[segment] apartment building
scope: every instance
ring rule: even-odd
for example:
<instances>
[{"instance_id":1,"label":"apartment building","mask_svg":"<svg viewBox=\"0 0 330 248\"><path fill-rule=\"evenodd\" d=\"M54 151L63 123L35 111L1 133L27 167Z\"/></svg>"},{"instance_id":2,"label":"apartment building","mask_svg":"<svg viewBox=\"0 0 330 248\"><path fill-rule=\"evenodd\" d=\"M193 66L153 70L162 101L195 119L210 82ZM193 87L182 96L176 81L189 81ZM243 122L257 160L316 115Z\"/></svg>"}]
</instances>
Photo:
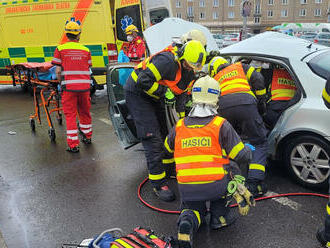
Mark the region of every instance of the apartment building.
<instances>
[{"instance_id":1,"label":"apartment building","mask_svg":"<svg viewBox=\"0 0 330 248\"><path fill-rule=\"evenodd\" d=\"M321 23L330 22L330 4L329 0L250 0L252 4L251 16L247 20L247 26L250 33L258 33L265 30L267 27L271 27L288 22L294 22L298 23L305 22ZM171 0L172 4L172 10L174 17L176 17L201 24L208 27L213 32L227 32L238 31L242 28L243 22L243 18L241 15L241 0Z\"/></svg>"}]
</instances>

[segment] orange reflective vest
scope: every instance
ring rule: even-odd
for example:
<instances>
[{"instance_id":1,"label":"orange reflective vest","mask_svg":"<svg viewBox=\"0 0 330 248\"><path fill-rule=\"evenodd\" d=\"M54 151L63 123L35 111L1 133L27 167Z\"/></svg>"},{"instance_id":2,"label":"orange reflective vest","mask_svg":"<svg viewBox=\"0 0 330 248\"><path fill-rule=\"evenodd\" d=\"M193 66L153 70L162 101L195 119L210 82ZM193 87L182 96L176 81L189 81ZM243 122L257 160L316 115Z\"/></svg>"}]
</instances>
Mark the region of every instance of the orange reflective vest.
<instances>
[{"instance_id":1,"label":"orange reflective vest","mask_svg":"<svg viewBox=\"0 0 330 248\"><path fill-rule=\"evenodd\" d=\"M221 95L222 96L229 94L236 93L248 93L254 96L253 92L252 91L242 65L240 62L231 65L218 72L214 77L214 79L218 81L220 83Z\"/></svg>"},{"instance_id":2,"label":"orange reflective vest","mask_svg":"<svg viewBox=\"0 0 330 248\"><path fill-rule=\"evenodd\" d=\"M180 89L177 85L178 83L181 79L181 64L182 63L178 62L178 70L177 70L175 79L173 81L167 80L159 80L158 83L165 86L169 87L174 94L178 95L182 94L185 90ZM154 56L160 54L158 53L166 52L170 52L176 56L177 49L178 48L171 45L161 51L149 57L144 60L138 65L134 68L136 69L140 69L141 67L144 71L149 63L149 62Z\"/></svg>"},{"instance_id":3,"label":"orange reflective vest","mask_svg":"<svg viewBox=\"0 0 330 248\"><path fill-rule=\"evenodd\" d=\"M273 74L271 86L271 100L273 101L286 100L291 100L293 97L296 91L296 87L294 82L292 78L289 73L285 70L281 69L273 69Z\"/></svg>"},{"instance_id":4,"label":"orange reflective vest","mask_svg":"<svg viewBox=\"0 0 330 248\"><path fill-rule=\"evenodd\" d=\"M222 179L227 173L223 166L225 164L229 164L229 159L223 156L221 147L219 143L219 131L225 119L221 117L216 116L210 123L202 127L187 127L184 123L184 119L179 120L176 126L175 146L174 157L176 164L176 170L178 183L198 183L205 182L203 183L211 182Z\"/></svg>"}]
</instances>

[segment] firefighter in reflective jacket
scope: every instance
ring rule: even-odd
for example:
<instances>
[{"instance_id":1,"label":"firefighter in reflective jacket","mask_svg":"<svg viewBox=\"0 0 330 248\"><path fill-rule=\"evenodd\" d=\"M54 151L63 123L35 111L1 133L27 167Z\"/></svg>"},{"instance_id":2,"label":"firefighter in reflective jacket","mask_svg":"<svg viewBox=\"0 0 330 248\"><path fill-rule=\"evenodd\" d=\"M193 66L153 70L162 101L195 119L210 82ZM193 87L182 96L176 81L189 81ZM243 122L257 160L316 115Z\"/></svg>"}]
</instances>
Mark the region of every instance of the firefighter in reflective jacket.
<instances>
[{"instance_id":1,"label":"firefighter in reflective jacket","mask_svg":"<svg viewBox=\"0 0 330 248\"><path fill-rule=\"evenodd\" d=\"M170 91L177 96L181 95L186 90L187 86L194 76L194 70L199 70L205 64L206 53L202 44L198 41L189 41L180 50L172 49L167 49L152 56L146 59L137 66L131 74L124 87L126 103L130 113L132 116L137 129L137 136L141 139L145 152L149 174L149 179L154 189L155 194L161 199L165 201L169 201L174 200L175 196L166 184L166 174L162 162L169 163L174 161L162 161L163 155L163 141L167 133L166 127L162 125L166 123L163 103L166 92Z\"/></svg>"},{"instance_id":2,"label":"firefighter in reflective jacket","mask_svg":"<svg viewBox=\"0 0 330 248\"><path fill-rule=\"evenodd\" d=\"M211 213L210 224L211 229L219 229L234 223L238 216L237 210L226 206L227 200L227 191L228 185L234 174L239 174L239 169L234 162L230 163L230 159L236 162L240 165L247 165L252 156L251 150L243 144L240 138L228 121L221 117L217 116L217 105L220 89L218 82L209 76L205 76L197 80L194 84L192 94L193 106L187 117L180 119L165 140L164 144L167 152L174 154L177 176L178 186L181 198L181 212L178 222L178 240L180 248L187 248L192 246L193 233L197 231L206 214L206 201L210 201L210 211Z\"/></svg>"},{"instance_id":3,"label":"firefighter in reflective jacket","mask_svg":"<svg viewBox=\"0 0 330 248\"><path fill-rule=\"evenodd\" d=\"M318 230L317 233L317 238L324 248L325 247L330 248L330 201L329 201L326 206L326 212L325 225ZM322 97L327 108L330 109L330 77L329 77L324 88L322 93ZM329 186L330 184L330 178L329 180ZM329 187L329 191L330 193L330 189Z\"/></svg>"},{"instance_id":4,"label":"firefighter in reflective jacket","mask_svg":"<svg viewBox=\"0 0 330 248\"><path fill-rule=\"evenodd\" d=\"M272 81L270 87L270 92L271 96L267 104L266 114L263 117L265 122L270 129L273 129L278 119L283 111L288 107L288 103L293 97L295 95L296 89L295 83L288 71L283 68L276 68L273 70Z\"/></svg>"},{"instance_id":5,"label":"firefighter in reflective jacket","mask_svg":"<svg viewBox=\"0 0 330 248\"><path fill-rule=\"evenodd\" d=\"M264 79L260 72L257 72L254 67L248 65L240 62L231 64L225 59L221 57L214 57L209 64L209 74L220 83L221 93L219 100L219 115L227 119L240 134L243 139L245 139L255 147L253 154L253 158L249 166L249 170L248 174L247 183L249 189L255 196L262 195L267 191L265 183L264 184L267 153L267 137L266 139L267 130L264 125L263 120L259 112L264 113L266 110L266 90L264 86Z\"/></svg>"},{"instance_id":6,"label":"firefighter in reflective jacket","mask_svg":"<svg viewBox=\"0 0 330 248\"><path fill-rule=\"evenodd\" d=\"M127 36L127 40L129 43L128 47L124 47L124 51L127 56L129 57L130 61L140 61L145 55L145 49L146 49L144 40L138 35L138 30L136 26L131 24L125 29L125 32Z\"/></svg>"},{"instance_id":7,"label":"firefighter in reflective jacket","mask_svg":"<svg viewBox=\"0 0 330 248\"><path fill-rule=\"evenodd\" d=\"M78 43L80 38L81 29L79 21L75 21L73 18L65 24L65 32L69 42L58 46L55 51L52 64L56 65L56 72L58 80L61 82L62 92L62 106L66 121L67 131L67 139L68 147L67 151L72 152L79 152L79 147L78 130L76 122L77 112L79 113L79 126L83 135L82 140L85 144L91 144L92 128L92 121L90 111L91 102L90 101L90 93L91 75L90 68L92 65L91 58L91 54L88 48Z\"/></svg>"}]
</instances>

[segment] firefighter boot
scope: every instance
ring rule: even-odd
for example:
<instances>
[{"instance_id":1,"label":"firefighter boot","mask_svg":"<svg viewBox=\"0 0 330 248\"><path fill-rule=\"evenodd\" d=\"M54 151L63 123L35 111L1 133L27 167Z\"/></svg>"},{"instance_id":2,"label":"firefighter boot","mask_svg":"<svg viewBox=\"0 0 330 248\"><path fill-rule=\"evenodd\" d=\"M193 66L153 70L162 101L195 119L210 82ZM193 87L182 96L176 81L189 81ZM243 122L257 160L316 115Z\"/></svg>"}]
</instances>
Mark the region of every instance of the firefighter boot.
<instances>
[{"instance_id":1,"label":"firefighter boot","mask_svg":"<svg viewBox=\"0 0 330 248\"><path fill-rule=\"evenodd\" d=\"M87 138L84 134L81 141L85 144L91 144L92 143L91 138Z\"/></svg>"},{"instance_id":2,"label":"firefighter boot","mask_svg":"<svg viewBox=\"0 0 330 248\"><path fill-rule=\"evenodd\" d=\"M179 248L192 248L193 246L193 222L189 216L185 216L187 217L181 219L179 223L178 232L178 240Z\"/></svg>"},{"instance_id":3,"label":"firefighter boot","mask_svg":"<svg viewBox=\"0 0 330 248\"><path fill-rule=\"evenodd\" d=\"M330 240L327 240L325 233L325 229L326 228L322 227L320 228L319 228L316 234L316 236L319 242L321 243L322 247L330 248Z\"/></svg>"},{"instance_id":4,"label":"firefighter boot","mask_svg":"<svg viewBox=\"0 0 330 248\"><path fill-rule=\"evenodd\" d=\"M267 186L263 181L259 180L248 179L246 182L246 186L249 191L250 191L254 198L260 197L264 195L268 190Z\"/></svg>"},{"instance_id":5,"label":"firefighter boot","mask_svg":"<svg viewBox=\"0 0 330 248\"><path fill-rule=\"evenodd\" d=\"M218 217L211 215L210 221L210 225L211 229L215 230L220 229L224 227L226 227L234 223L238 219L238 215L237 210L233 208L229 208L226 214Z\"/></svg>"},{"instance_id":6,"label":"firefighter boot","mask_svg":"<svg viewBox=\"0 0 330 248\"><path fill-rule=\"evenodd\" d=\"M154 187L153 189L158 198L164 201L169 202L175 200L175 194L171 191L167 185L163 185L165 186Z\"/></svg>"}]
</instances>

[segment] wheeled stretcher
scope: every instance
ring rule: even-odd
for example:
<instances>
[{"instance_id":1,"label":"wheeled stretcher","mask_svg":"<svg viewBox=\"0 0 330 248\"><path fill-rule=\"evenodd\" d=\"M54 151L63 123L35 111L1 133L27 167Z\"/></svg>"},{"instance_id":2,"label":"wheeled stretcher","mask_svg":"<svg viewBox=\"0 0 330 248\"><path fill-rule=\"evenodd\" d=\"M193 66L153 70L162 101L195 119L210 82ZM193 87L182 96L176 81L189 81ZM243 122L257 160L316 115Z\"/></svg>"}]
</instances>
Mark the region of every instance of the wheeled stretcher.
<instances>
[{"instance_id":1,"label":"wheeled stretcher","mask_svg":"<svg viewBox=\"0 0 330 248\"><path fill-rule=\"evenodd\" d=\"M24 63L17 64L10 66L12 74L13 80L13 84L15 84L15 81L21 84L25 84L31 86L33 90L34 113L29 116L30 127L33 132L35 131L35 118L41 124L40 108L44 109L49 129L48 128L48 132L50 139L54 142L56 138L54 126L51 117L51 115L54 111L59 125L62 125L62 109L60 106L59 81L54 79L56 76L51 73L50 71L53 66L50 62L39 63L30 62Z\"/></svg>"}]
</instances>

